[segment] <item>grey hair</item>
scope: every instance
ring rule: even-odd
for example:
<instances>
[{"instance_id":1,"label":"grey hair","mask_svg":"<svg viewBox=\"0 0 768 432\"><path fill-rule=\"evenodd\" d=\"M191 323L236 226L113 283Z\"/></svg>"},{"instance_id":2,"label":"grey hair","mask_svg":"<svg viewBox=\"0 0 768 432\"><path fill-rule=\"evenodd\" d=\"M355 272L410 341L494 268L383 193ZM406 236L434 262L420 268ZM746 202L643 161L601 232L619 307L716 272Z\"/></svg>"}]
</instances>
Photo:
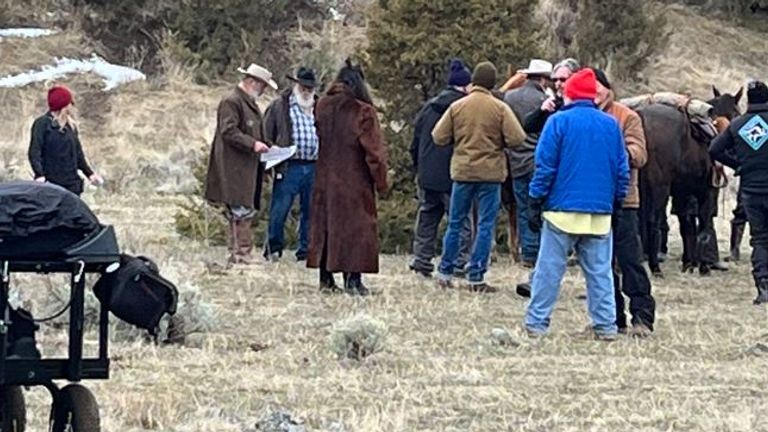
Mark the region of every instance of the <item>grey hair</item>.
<instances>
[{"instance_id":1,"label":"grey hair","mask_svg":"<svg viewBox=\"0 0 768 432\"><path fill-rule=\"evenodd\" d=\"M563 67L568 68L572 72L577 72L581 67L580 63L576 59L572 58L567 58L560 61L554 66L553 71L554 72Z\"/></svg>"}]
</instances>

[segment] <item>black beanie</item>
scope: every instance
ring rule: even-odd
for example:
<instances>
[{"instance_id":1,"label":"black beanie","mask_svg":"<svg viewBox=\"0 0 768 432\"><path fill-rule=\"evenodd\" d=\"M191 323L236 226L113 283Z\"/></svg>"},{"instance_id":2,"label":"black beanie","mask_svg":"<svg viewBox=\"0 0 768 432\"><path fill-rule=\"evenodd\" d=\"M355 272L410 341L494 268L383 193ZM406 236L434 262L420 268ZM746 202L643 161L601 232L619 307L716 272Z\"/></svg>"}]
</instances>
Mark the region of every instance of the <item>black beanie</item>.
<instances>
[{"instance_id":1,"label":"black beanie","mask_svg":"<svg viewBox=\"0 0 768 432\"><path fill-rule=\"evenodd\" d=\"M748 104L752 105L757 104L764 104L768 103L768 86L764 83L760 81L753 81L748 84L747 93Z\"/></svg>"},{"instance_id":2,"label":"black beanie","mask_svg":"<svg viewBox=\"0 0 768 432\"><path fill-rule=\"evenodd\" d=\"M453 59L450 64L450 68L448 80L448 85L461 87L465 87L469 85L472 77L471 73L465 65L460 59Z\"/></svg>"},{"instance_id":3,"label":"black beanie","mask_svg":"<svg viewBox=\"0 0 768 432\"><path fill-rule=\"evenodd\" d=\"M595 73L596 79L602 86L610 90L612 87L610 82L606 74L602 69L596 68L592 68L593 72Z\"/></svg>"}]
</instances>

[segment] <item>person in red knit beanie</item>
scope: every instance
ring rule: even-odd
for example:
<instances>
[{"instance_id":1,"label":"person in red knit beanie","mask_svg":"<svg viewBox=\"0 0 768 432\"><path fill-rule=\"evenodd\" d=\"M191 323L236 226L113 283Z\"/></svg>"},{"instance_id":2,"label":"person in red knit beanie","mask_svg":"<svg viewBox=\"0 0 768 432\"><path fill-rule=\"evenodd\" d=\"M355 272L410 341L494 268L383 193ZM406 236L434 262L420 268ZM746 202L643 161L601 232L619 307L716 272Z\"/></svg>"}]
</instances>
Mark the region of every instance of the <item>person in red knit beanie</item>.
<instances>
[{"instance_id":1,"label":"person in red knit beanie","mask_svg":"<svg viewBox=\"0 0 768 432\"><path fill-rule=\"evenodd\" d=\"M597 84L595 72L590 68L586 68L576 73L565 83L564 96L572 101L583 100L588 100L593 101L597 95Z\"/></svg>"},{"instance_id":2,"label":"person in red knit beanie","mask_svg":"<svg viewBox=\"0 0 768 432\"><path fill-rule=\"evenodd\" d=\"M541 233L541 242L531 285L531 298L526 313L525 326L531 338L545 335L548 331L567 263L569 251L575 249L586 280L588 309L592 324L590 329L597 340L613 340L617 337L616 308L612 270L612 245L611 218L616 204L621 205L627 195L630 179L629 163L621 130L616 120L600 110L594 102L597 93L596 74L590 69L584 69L567 80L564 90L564 107L548 119L536 148L534 176L529 186L529 224L532 231Z\"/></svg>"},{"instance_id":3,"label":"person in red knit beanie","mask_svg":"<svg viewBox=\"0 0 768 432\"><path fill-rule=\"evenodd\" d=\"M60 186L78 195L83 192L83 181L78 172L82 172L92 184L102 184L104 179L92 170L85 157L80 140L74 113L74 100L71 91L64 86L56 85L49 89L47 99L49 111L35 120L32 127L31 138L28 154L35 180L41 182L49 182Z\"/></svg>"}]
</instances>

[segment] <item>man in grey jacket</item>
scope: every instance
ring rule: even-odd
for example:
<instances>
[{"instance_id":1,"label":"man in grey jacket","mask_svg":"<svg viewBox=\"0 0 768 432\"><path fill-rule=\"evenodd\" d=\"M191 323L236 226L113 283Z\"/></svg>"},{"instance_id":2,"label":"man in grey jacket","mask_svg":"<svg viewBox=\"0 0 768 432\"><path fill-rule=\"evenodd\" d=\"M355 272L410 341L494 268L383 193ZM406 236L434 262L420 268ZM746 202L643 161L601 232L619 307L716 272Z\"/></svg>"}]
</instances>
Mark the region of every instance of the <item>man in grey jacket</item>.
<instances>
[{"instance_id":1,"label":"man in grey jacket","mask_svg":"<svg viewBox=\"0 0 768 432\"><path fill-rule=\"evenodd\" d=\"M514 194L517 206L517 214L522 262L527 267L532 268L537 258L539 246L539 234L530 230L528 220L529 195L528 188L533 175L534 167L534 152L539 139L539 132L528 133L523 144L515 149L507 149L510 175L513 180ZM545 90L549 84L549 78L552 73L552 64L543 60L533 59L528 68L519 72L527 75L527 80L522 87L508 92L504 95L504 100L512 109L521 122L531 113L540 108L548 96Z\"/></svg>"}]
</instances>

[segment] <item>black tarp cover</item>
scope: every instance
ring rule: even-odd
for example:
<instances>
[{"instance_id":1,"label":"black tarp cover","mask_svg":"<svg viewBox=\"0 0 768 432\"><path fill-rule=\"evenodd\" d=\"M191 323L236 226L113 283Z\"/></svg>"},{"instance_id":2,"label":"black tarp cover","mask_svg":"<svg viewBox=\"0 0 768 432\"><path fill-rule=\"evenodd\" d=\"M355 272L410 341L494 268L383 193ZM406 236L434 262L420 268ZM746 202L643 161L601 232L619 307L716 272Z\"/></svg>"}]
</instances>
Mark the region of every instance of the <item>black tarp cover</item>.
<instances>
[{"instance_id":1,"label":"black tarp cover","mask_svg":"<svg viewBox=\"0 0 768 432\"><path fill-rule=\"evenodd\" d=\"M100 229L99 221L84 202L76 195L58 186L46 183L24 181L0 184L0 237L27 237L31 235L60 230L76 231L85 234L96 232Z\"/></svg>"}]
</instances>

